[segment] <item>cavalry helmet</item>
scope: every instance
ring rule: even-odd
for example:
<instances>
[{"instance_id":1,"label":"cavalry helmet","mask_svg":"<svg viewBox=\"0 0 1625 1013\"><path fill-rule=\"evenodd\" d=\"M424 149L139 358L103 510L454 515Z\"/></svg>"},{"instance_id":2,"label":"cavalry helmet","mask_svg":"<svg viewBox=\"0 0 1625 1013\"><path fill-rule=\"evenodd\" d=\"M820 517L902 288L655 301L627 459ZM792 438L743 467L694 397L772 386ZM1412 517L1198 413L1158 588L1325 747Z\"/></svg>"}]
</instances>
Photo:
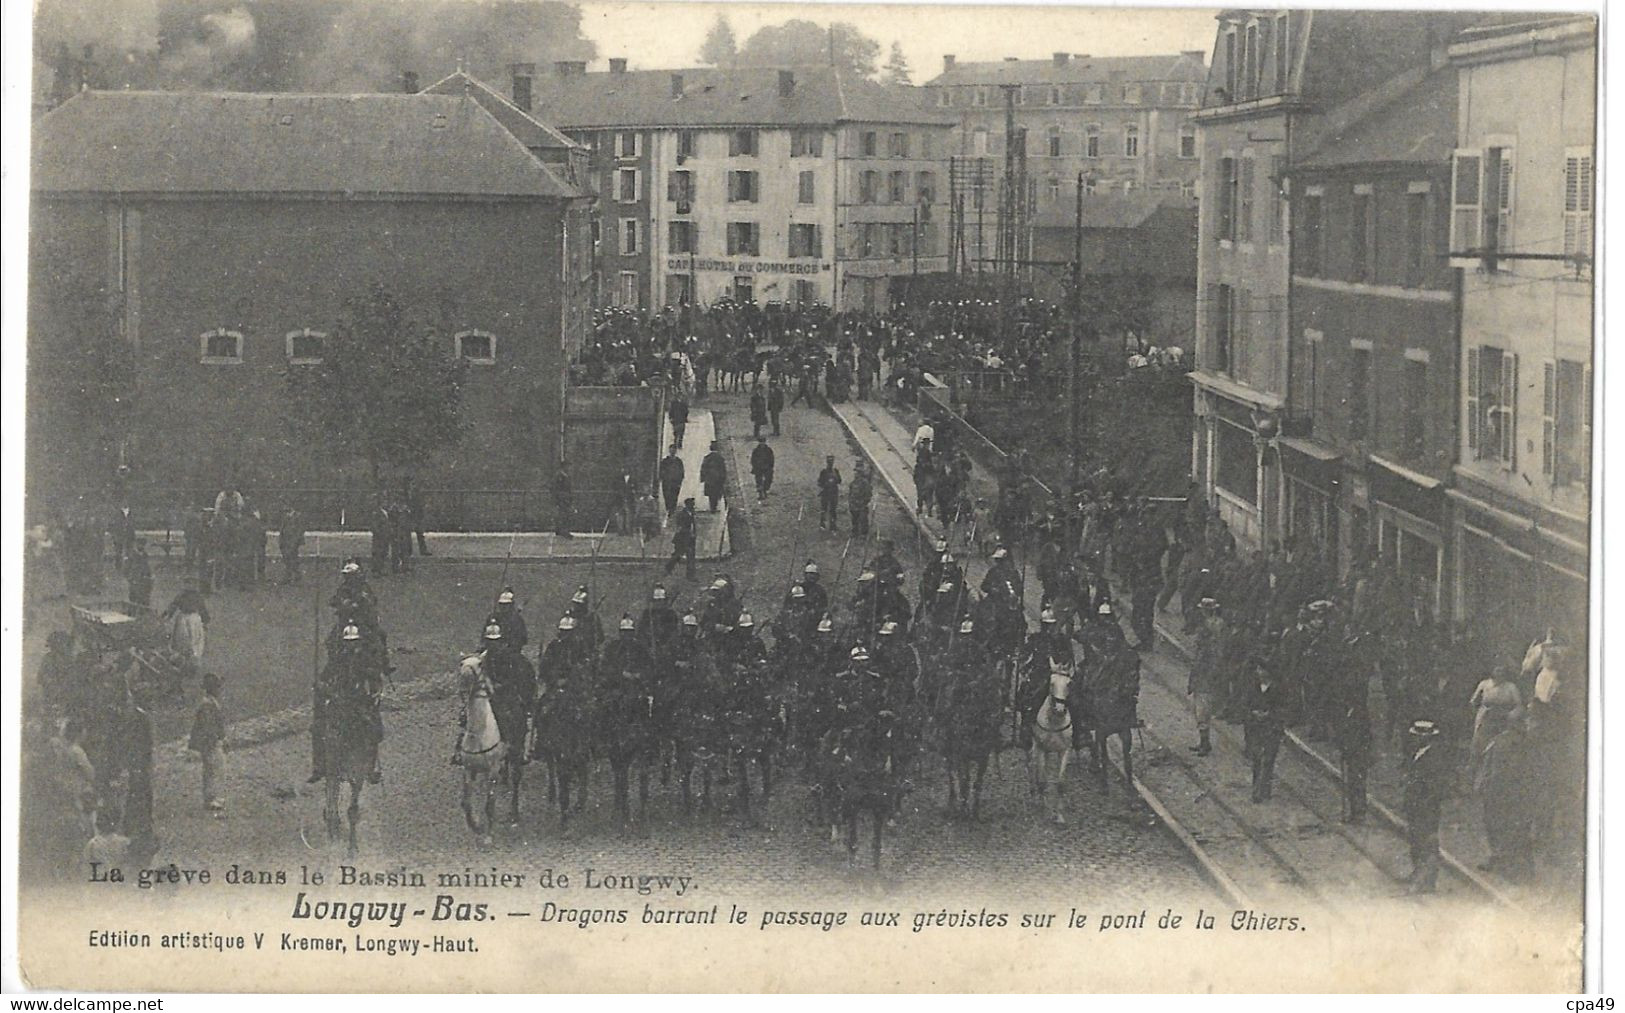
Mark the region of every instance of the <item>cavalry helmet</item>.
<instances>
[{"instance_id":1,"label":"cavalry helmet","mask_svg":"<svg viewBox=\"0 0 1625 1013\"><path fill-rule=\"evenodd\" d=\"M798 583L791 586L789 594L792 599L801 599L805 598L805 591L804 586Z\"/></svg>"},{"instance_id":2,"label":"cavalry helmet","mask_svg":"<svg viewBox=\"0 0 1625 1013\"><path fill-rule=\"evenodd\" d=\"M577 625L575 618L568 614L560 618L557 628L561 631L570 631L576 629Z\"/></svg>"},{"instance_id":3,"label":"cavalry helmet","mask_svg":"<svg viewBox=\"0 0 1625 1013\"><path fill-rule=\"evenodd\" d=\"M876 576L872 570L864 570L859 575L857 579L859 583L871 582L875 580Z\"/></svg>"},{"instance_id":4,"label":"cavalry helmet","mask_svg":"<svg viewBox=\"0 0 1625 1013\"><path fill-rule=\"evenodd\" d=\"M947 539L938 538L935 544L936 550L940 553L947 553L949 546Z\"/></svg>"},{"instance_id":5,"label":"cavalry helmet","mask_svg":"<svg viewBox=\"0 0 1625 1013\"><path fill-rule=\"evenodd\" d=\"M1428 720L1415 720L1409 728L1410 735L1421 737L1432 737L1441 733L1435 722Z\"/></svg>"},{"instance_id":6,"label":"cavalry helmet","mask_svg":"<svg viewBox=\"0 0 1625 1013\"><path fill-rule=\"evenodd\" d=\"M500 604L512 604L515 600L514 590L510 587L506 587L498 594L497 601Z\"/></svg>"},{"instance_id":7,"label":"cavalry helmet","mask_svg":"<svg viewBox=\"0 0 1625 1013\"><path fill-rule=\"evenodd\" d=\"M1210 597L1203 597L1198 603L1197 608L1204 611L1216 611L1220 608L1220 604L1217 599Z\"/></svg>"},{"instance_id":8,"label":"cavalry helmet","mask_svg":"<svg viewBox=\"0 0 1625 1013\"><path fill-rule=\"evenodd\" d=\"M974 632L974 623L972 619L967 617L960 622L959 633L964 634L970 634Z\"/></svg>"},{"instance_id":9,"label":"cavalry helmet","mask_svg":"<svg viewBox=\"0 0 1625 1013\"><path fill-rule=\"evenodd\" d=\"M663 584L656 583L653 587L651 594L651 599L655 601L663 601L667 599L667 591Z\"/></svg>"},{"instance_id":10,"label":"cavalry helmet","mask_svg":"<svg viewBox=\"0 0 1625 1013\"><path fill-rule=\"evenodd\" d=\"M815 561L809 560L804 567L803 574L808 574L815 575L819 573L819 568Z\"/></svg>"},{"instance_id":11,"label":"cavalry helmet","mask_svg":"<svg viewBox=\"0 0 1625 1013\"><path fill-rule=\"evenodd\" d=\"M991 557L995 561L1004 559L1008 557L1008 550L1002 545L996 548Z\"/></svg>"},{"instance_id":12,"label":"cavalry helmet","mask_svg":"<svg viewBox=\"0 0 1625 1013\"><path fill-rule=\"evenodd\" d=\"M954 589L954 584L950 581L945 581L938 586L937 591L940 594L944 594L951 593Z\"/></svg>"},{"instance_id":13,"label":"cavalry helmet","mask_svg":"<svg viewBox=\"0 0 1625 1013\"><path fill-rule=\"evenodd\" d=\"M939 562L946 564L951 564L955 562L955 560L951 552L944 551L940 557Z\"/></svg>"},{"instance_id":14,"label":"cavalry helmet","mask_svg":"<svg viewBox=\"0 0 1625 1013\"><path fill-rule=\"evenodd\" d=\"M358 627L353 623L345 626L341 634L342 641L359 641L361 638L361 633Z\"/></svg>"},{"instance_id":15,"label":"cavalry helmet","mask_svg":"<svg viewBox=\"0 0 1625 1013\"><path fill-rule=\"evenodd\" d=\"M360 564L353 558L345 561L341 567L341 574L353 574L360 572Z\"/></svg>"},{"instance_id":16,"label":"cavalry helmet","mask_svg":"<svg viewBox=\"0 0 1625 1013\"><path fill-rule=\"evenodd\" d=\"M1097 615L1102 616L1110 616L1114 615L1114 610L1112 604L1108 601L1102 601L1097 608Z\"/></svg>"},{"instance_id":17,"label":"cavalry helmet","mask_svg":"<svg viewBox=\"0 0 1625 1013\"><path fill-rule=\"evenodd\" d=\"M741 612L735 624L735 628L746 629L754 628L754 620L752 616L749 612Z\"/></svg>"},{"instance_id":18,"label":"cavalry helmet","mask_svg":"<svg viewBox=\"0 0 1625 1013\"><path fill-rule=\"evenodd\" d=\"M635 629L635 624L633 619L629 613L623 613L619 623L619 629L623 631L630 631Z\"/></svg>"},{"instance_id":19,"label":"cavalry helmet","mask_svg":"<svg viewBox=\"0 0 1625 1013\"><path fill-rule=\"evenodd\" d=\"M878 635L883 636L891 636L896 634L898 630L898 624L894 621L887 621L882 623L878 630Z\"/></svg>"},{"instance_id":20,"label":"cavalry helmet","mask_svg":"<svg viewBox=\"0 0 1625 1013\"><path fill-rule=\"evenodd\" d=\"M588 599L588 589L583 585L578 587L572 596L571 601L578 604L586 603Z\"/></svg>"},{"instance_id":21,"label":"cavalry helmet","mask_svg":"<svg viewBox=\"0 0 1625 1013\"><path fill-rule=\"evenodd\" d=\"M722 591L727 589L728 583L723 577L718 577L710 584L710 590L717 591Z\"/></svg>"},{"instance_id":22,"label":"cavalry helmet","mask_svg":"<svg viewBox=\"0 0 1625 1013\"><path fill-rule=\"evenodd\" d=\"M694 612L689 611L682 616L681 622L683 626L698 627L698 616Z\"/></svg>"},{"instance_id":23,"label":"cavalry helmet","mask_svg":"<svg viewBox=\"0 0 1625 1013\"><path fill-rule=\"evenodd\" d=\"M833 619L827 612L819 621L816 628L818 632L825 633L833 632Z\"/></svg>"},{"instance_id":24,"label":"cavalry helmet","mask_svg":"<svg viewBox=\"0 0 1625 1013\"><path fill-rule=\"evenodd\" d=\"M1045 608L1040 615L1040 622L1046 624L1053 624L1058 621L1055 613L1052 608Z\"/></svg>"},{"instance_id":25,"label":"cavalry helmet","mask_svg":"<svg viewBox=\"0 0 1625 1013\"><path fill-rule=\"evenodd\" d=\"M503 634L501 627L496 623L492 622L485 627L484 634L484 639L489 640L497 640L502 638Z\"/></svg>"},{"instance_id":26,"label":"cavalry helmet","mask_svg":"<svg viewBox=\"0 0 1625 1013\"><path fill-rule=\"evenodd\" d=\"M852 648L849 656L851 661L866 661L870 659L870 655L864 645L860 644Z\"/></svg>"}]
</instances>

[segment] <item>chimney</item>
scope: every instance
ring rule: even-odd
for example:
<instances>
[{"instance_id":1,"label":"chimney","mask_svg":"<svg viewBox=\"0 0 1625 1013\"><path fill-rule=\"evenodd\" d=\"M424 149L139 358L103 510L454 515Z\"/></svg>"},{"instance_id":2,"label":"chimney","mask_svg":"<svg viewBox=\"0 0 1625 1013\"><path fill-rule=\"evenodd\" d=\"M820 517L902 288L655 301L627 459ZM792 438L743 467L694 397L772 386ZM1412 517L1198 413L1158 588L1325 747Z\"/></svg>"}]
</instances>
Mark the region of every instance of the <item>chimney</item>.
<instances>
[{"instance_id":1,"label":"chimney","mask_svg":"<svg viewBox=\"0 0 1625 1013\"><path fill-rule=\"evenodd\" d=\"M953 54L945 54L943 57L943 72L945 73L954 69L957 57Z\"/></svg>"},{"instance_id":2,"label":"chimney","mask_svg":"<svg viewBox=\"0 0 1625 1013\"><path fill-rule=\"evenodd\" d=\"M414 71L407 70L402 73L402 89L405 94L415 94L420 91L418 74Z\"/></svg>"},{"instance_id":3,"label":"chimney","mask_svg":"<svg viewBox=\"0 0 1625 1013\"><path fill-rule=\"evenodd\" d=\"M77 83L77 91L86 91L92 88L96 68L93 45L88 44L83 47L81 60L78 66Z\"/></svg>"},{"instance_id":4,"label":"chimney","mask_svg":"<svg viewBox=\"0 0 1625 1013\"><path fill-rule=\"evenodd\" d=\"M1070 61L1070 54L1065 52L1053 52L1052 57L1053 65L1058 68L1067 66Z\"/></svg>"},{"instance_id":5,"label":"chimney","mask_svg":"<svg viewBox=\"0 0 1625 1013\"><path fill-rule=\"evenodd\" d=\"M795 77L793 71L781 69L778 73L778 93L781 98L788 98L794 94L795 86Z\"/></svg>"},{"instance_id":6,"label":"chimney","mask_svg":"<svg viewBox=\"0 0 1625 1013\"><path fill-rule=\"evenodd\" d=\"M627 58L611 58L608 60L609 70L612 73L621 74L627 71L628 62Z\"/></svg>"},{"instance_id":7,"label":"chimney","mask_svg":"<svg viewBox=\"0 0 1625 1013\"><path fill-rule=\"evenodd\" d=\"M534 63L515 63L510 66L512 85L512 102L520 110L528 113L532 110L533 92L532 87L536 68Z\"/></svg>"},{"instance_id":8,"label":"chimney","mask_svg":"<svg viewBox=\"0 0 1625 1013\"><path fill-rule=\"evenodd\" d=\"M682 74L674 73L670 77L670 83L671 97L675 99L684 97L684 79Z\"/></svg>"}]
</instances>

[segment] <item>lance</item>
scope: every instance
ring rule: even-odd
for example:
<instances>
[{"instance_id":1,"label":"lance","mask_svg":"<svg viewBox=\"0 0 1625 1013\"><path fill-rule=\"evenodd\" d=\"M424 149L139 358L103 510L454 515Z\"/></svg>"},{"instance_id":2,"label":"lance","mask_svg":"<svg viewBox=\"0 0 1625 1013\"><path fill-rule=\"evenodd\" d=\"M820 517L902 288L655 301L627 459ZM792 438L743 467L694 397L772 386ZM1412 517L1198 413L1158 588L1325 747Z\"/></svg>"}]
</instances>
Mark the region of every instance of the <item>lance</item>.
<instances>
[{"instance_id":1,"label":"lance","mask_svg":"<svg viewBox=\"0 0 1625 1013\"><path fill-rule=\"evenodd\" d=\"M804 499L798 506L798 511L796 524L793 534L792 552L789 558L789 569L788 578L791 583L795 583L795 568L796 562L799 558L799 549L801 528L800 526L803 521L805 504Z\"/></svg>"}]
</instances>

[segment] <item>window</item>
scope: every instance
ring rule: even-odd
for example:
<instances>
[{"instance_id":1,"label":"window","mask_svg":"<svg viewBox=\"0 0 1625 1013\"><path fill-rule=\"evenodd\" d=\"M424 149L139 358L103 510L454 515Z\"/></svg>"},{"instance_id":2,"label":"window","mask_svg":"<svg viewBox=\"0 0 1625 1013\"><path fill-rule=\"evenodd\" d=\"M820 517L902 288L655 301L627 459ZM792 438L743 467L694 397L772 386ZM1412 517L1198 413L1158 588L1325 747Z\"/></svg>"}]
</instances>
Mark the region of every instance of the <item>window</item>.
<instances>
[{"instance_id":1,"label":"window","mask_svg":"<svg viewBox=\"0 0 1625 1013\"><path fill-rule=\"evenodd\" d=\"M1414 288L1422 287L1428 278L1431 265L1431 217L1428 191L1413 191L1406 194L1406 226L1404 286Z\"/></svg>"},{"instance_id":2,"label":"window","mask_svg":"<svg viewBox=\"0 0 1625 1013\"><path fill-rule=\"evenodd\" d=\"M689 130L682 130L677 132L677 156L681 161L694 157L697 149L697 136L695 131Z\"/></svg>"},{"instance_id":3,"label":"window","mask_svg":"<svg viewBox=\"0 0 1625 1013\"><path fill-rule=\"evenodd\" d=\"M1368 344L1351 346L1348 379L1348 438L1352 441L1363 441L1369 436L1372 351Z\"/></svg>"},{"instance_id":4,"label":"window","mask_svg":"<svg viewBox=\"0 0 1625 1013\"><path fill-rule=\"evenodd\" d=\"M639 155L640 147L640 136L637 132L626 131L617 133L616 138L615 151L617 158L635 158Z\"/></svg>"},{"instance_id":5,"label":"window","mask_svg":"<svg viewBox=\"0 0 1625 1013\"><path fill-rule=\"evenodd\" d=\"M1223 46L1225 70L1225 103L1234 102L1238 99L1237 90L1238 73L1237 60L1237 42L1235 30L1230 30L1225 33L1223 40Z\"/></svg>"},{"instance_id":6,"label":"window","mask_svg":"<svg viewBox=\"0 0 1625 1013\"><path fill-rule=\"evenodd\" d=\"M1258 61L1258 28L1256 24L1249 24L1246 30L1240 77L1238 81L1238 98L1252 98L1256 93L1256 88Z\"/></svg>"},{"instance_id":7,"label":"window","mask_svg":"<svg viewBox=\"0 0 1625 1013\"><path fill-rule=\"evenodd\" d=\"M749 275L737 275L733 277L732 294L734 301L743 304L753 303L753 278Z\"/></svg>"},{"instance_id":8,"label":"window","mask_svg":"<svg viewBox=\"0 0 1625 1013\"><path fill-rule=\"evenodd\" d=\"M757 202L759 198L759 186L758 173L754 171L730 171L728 175L728 181L729 187L728 196L729 202Z\"/></svg>"},{"instance_id":9,"label":"window","mask_svg":"<svg viewBox=\"0 0 1625 1013\"><path fill-rule=\"evenodd\" d=\"M864 257L869 257L874 255L876 251L876 223L864 223L858 228L856 245L859 256Z\"/></svg>"},{"instance_id":10,"label":"window","mask_svg":"<svg viewBox=\"0 0 1625 1013\"><path fill-rule=\"evenodd\" d=\"M1425 452L1426 420L1428 401L1428 361L1408 350L1404 361L1401 392L1402 411L1401 453L1404 457L1411 460L1422 460Z\"/></svg>"},{"instance_id":11,"label":"window","mask_svg":"<svg viewBox=\"0 0 1625 1013\"><path fill-rule=\"evenodd\" d=\"M1283 13L1276 16L1276 25L1273 35L1275 71L1274 87L1276 92L1283 93L1288 90L1290 44L1288 15Z\"/></svg>"},{"instance_id":12,"label":"window","mask_svg":"<svg viewBox=\"0 0 1625 1013\"><path fill-rule=\"evenodd\" d=\"M639 169L619 169L617 175L616 196L618 201L624 203L633 203L639 201Z\"/></svg>"},{"instance_id":13,"label":"window","mask_svg":"<svg viewBox=\"0 0 1625 1013\"><path fill-rule=\"evenodd\" d=\"M987 156L989 151L989 131L983 127L977 127L972 134L971 156L980 158Z\"/></svg>"},{"instance_id":14,"label":"window","mask_svg":"<svg viewBox=\"0 0 1625 1013\"><path fill-rule=\"evenodd\" d=\"M729 155L736 157L753 157L757 155L758 149L758 132L752 128L733 131L730 135Z\"/></svg>"},{"instance_id":15,"label":"window","mask_svg":"<svg viewBox=\"0 0 1625 1013\"><path fill-rule=\"evenodd\" d=\"M798 178L798 203L805 204L815 204L815 173L809 170L800 172Z\"/></svg>"},{"instance_id":16,"label":"window","mask_svg":"<svg viewBox=\"0 0 1625 1013\"><path fill-rule=\"evenodd\" d=\"M1265 88L1267 76L1272 72L1271 42L1274 24L1273 19L1266 16L1260 19L1258 25L1257 64L1254 71L1253 88L1255 96L1262 96L1270 93Z\"/></svg>"},{"instance_id":17,"label":"window","mask_svg":"<svg viewBox=\"0 0 1625 1013\"><path fill-rule=\"evenodd\" d=\"M1127 104L1139 104L1142 99L1142 86L1138 84L1129 84L1124 86L1124 102Z\"/></svg>"},{"instance_id":18,"label":"window","mask_svg":"<svg viewBox=\"0 0 1625 1013\"><path fill-rule=\"evenodd\" d=\"M1100 128L1095 125L1089 125L1085 131L1085 157L1093 159L1100 157Z\"/></svg>"},{"instance_id":19,"label":"window","mask_svg":"<svg viewBox=\"0 0 1625 1013\"><path fill-rule=\"evenodd\" d=\"M1516 408L1518 356L1497 346L1482 345L1468 348L1467 405L1467 431L1470 456L1475 459L1497 461L1510 470L1516 465Z\"/></svg>"},{"instance_id":20,"label":"window","mask_svg":"<svg viewBox=\"0 0 1625 1013\"><path fill-rule=\"evenodd\" d=\"M919 157L923 159L931 159L935 158L933 134L928 130L920 135Z\"/></svg>"},{"instance_id":21,"label":"window","mask_svg":"<svg viewBox=\"0 0 1625 1013\"><path fill-rule=\"evenodd\" d=\"M1237 239L1241 242L1252 242L1253 236L1255 161L1251 156L1246 156L1240 162L1239 177L1236 183L1237 199L1235 230Z\"/></svg>"},{"instance_id":22,"label":"window","mask_svg":"<svg viewBox=\"0 0 1625 1013\"><path fill-rule=\"evenodd\" d=\"M887 229L887 246L889 254L895 257L907 255L907 245L906 241L912 229L912 224L893 223Z\"/></svg>"},{"instance_id":23,"label":"window","mask_svg":"<svg viewBox=\"0 0 1625 1013\"><path fill-rule=\"evenodd\" d=\"M1084 188L1085 195L1093 195L1097 192L1098 186L1096 179L1091 175L1085 177Z\"/></svg>"},{"instance_id":24,"label":"window","mask_svg":"<svg viewBox=\"0 0 1625 1013\"><path fill-rule=\"evenodd\" d=\"M917 203L928 205L936 202L934 173L928 170L917 173L916 178L916 199Z\"/></svg>"},{"instance_id":25,"label":"window","mask_svg":"<svg viewBox=\"0 0 1625 1013\"><path fill-rule=\"evenodd\" d=\"M1192 159L1197 157L1196 137L1196 129L1194 124L1187 123L1181 127L1179 141L1179 157L1186 159Z\"/></svg>"},{"instance_id":26,"label":"window","mask_svg":"<svg viewBox=\"0 0 1625 1013\"><path fill-rule=\"evenodd\" d=\"M988 105L990 94L990 88L987 86L976 86L972 93L972 104L975 106L984 106Z\"/></svg>"},{"instance_id":27,"label":"window","mask_svg":"<svg viewBox=\"0 0 1625 1013\"><path fill-rule=\"evenodd\" d=\"M1058 106L1063 104L1063 90L1059 87L1051 87L1049 94L1049 104L1053 106Z\"/></svg>"},{"instance_id":28,"label":"window","mask_svg":"<svg viewBox=\"0 0 1625 1013\"><path fill-rule=\"evenodd\" d=\"M1220 160L1217 187L1219 199L1216 211L1217 236L1221 240L1234 240L1236 236L1237 164L1237 159L1227 157Z\"/></svg>"},{"instance_id":29,"label":"window","mask_svg":"<svg viewBox=\"0 0 1625 1013\"><path fill-rule=\"evenodd\" d=\"M873 131L863 131L860 136L860 151L863 156L869 157L873 157L877 155L878 148L877 139L877 132Z\"/></svg>"},{"instance_id":30,"label":"window","mask_svg":"<svg viewBox=\"0 0 1625 1013\"><path fill-rule=\"evenodd\" d=\"M1296 201L1294 216L1294 248L1296 256L1295 273L1310 277L1322 274L1323 232L1323 197L1317 192L1307 192Z\"/></svg>"},{"instance_id":31,"label":"window","mask_svg":"<svg viewBox=\"0 0 1625 1013\"><path fill-rule=\"evenodd\" d=\"M888 182L888 200L893 203L906 203L906 183L907 173L901 170L896 170L889 173Z\"/></svg>"},{"instance_id":32,"label":"window","mask_svg":"<svg viewBox=\"0 0 1625 1013\"><path fill-rule=\"evenodd\" d=\"M874 203L877 199L877 192L879 184L879 172L874 170L864 170L859 175L859 203Z\"/></svg>"},{"instance_id":33,"label":"window","mask_svg":"<svg viewBox=\"0 0 1625 1013\"><path fill-rule=\"evenodd\" d=\"M623 271L619 273L617 290L618 304L623 307L634 308L639 306L639 281L637 273L633 271Z\"/></svg>"},{"instance_id":34,"label":"window","mask_svg":"<svg viewBox=\"0 0 1625 1013\"><path fill-rule=\"evenodd\" d=\"M1085 102L1089 104L1100 104L1103 100L1103 86L1099 84L1091 84L1086 87L1085 92Z\"/></svg>"},{"instance_id":35,"label":"window","mask_svg":"<svg viewBox=\"0 0 1625 1013\"><path fill-rule=\"evenodd\" d=\"M817 290L814 282L804 279L797 279L794 284L794 297L796 306L811 306L817 302Z\"/></svg>"},{"instance_id":36,"label":"window","mask_svg":"<svg viewBox=\"0 0 1625 1013\"><path fill-rule=\"evenodd\" d=\"M494 335L489 332L478 330L467 330L454 335L455 356L460 359L476 365L493 365L496 360Z\"/></svg>"},{"instance_id":37,"label":"window","mask_svg":"<svg viewBox=\"0 0 1625 1013\"><path fill-rule=\"evenodd\" d=\"M747 222L732 222L727 224L727 255L738 255L759 256L759 240L760 228L757 223Z\"/></svg>"},{"instance_id":38,"label":"window","mask_svg":"<svg viewBox=\"0 0 1625 1013\"><path fill-rule=\"evenodd\" d=\"M1061 128L1057 125L1052 125L1047 128L1046 135L1046 152L1049 157L1060 157L1062 153L1062 137Z\"/></svg>"},{"instance_id":39,"label":"window","mask_svg":"<svg viewBox=\"0 0 1625 1013\"><path fill-rule=\"evenodd\" d=\"M894 132L890 135L888 147L888 156L896 158L908 158L910 149L909 136L906 132Z\"/></svg>"},{"instance_id":40,"label":"window","mask_svg":"<svg viewBox=\"0 0 1625 1013\"><path fill-rule=\"evenodd\" d=\"M791 135L791 157L821 157L823 136L822 132L814 130L794 131Z\"/></svg>"},{"instance_id":41,"label":"window","mask_svg":"<svg viewBox=\"0 0 1625 1013\"><path fill-rule=\"evenodd\" d=\"M1210 300L1209 327L1212 339L1210 367L1221 373L1230 373L1232 369L1231 340L1234 321L1234 290L1230 285L1219 284L1210 286L1211 295Z\"/></svg>"},{"instance_id":42,"label":"window","mask_svg":"<svg viewBox=\"0 0 1625 1013\"><path fill-rule=\"evenodd\" d=\"M681 205L687 205L693 202L695 193L694 174L688 170L676 170L668 173L668 188L667 197L668 201Z\"/></svg>"},{"instance_id":43,"label":"window","mask_svg":"<svg viewBox=\"0 0 1625 1013\"><path fill-rule=\"evenodd\" d=\"M668 249L670 254L692 254L697 252L697 223L691 221L681 220L668 223Z\"/></svg>"},{"instance_id":44,"label":"window","mask_svg":"<svg viewBox=\"0 0 1625 1013\"><path fill-rule=\"evenodd\" d=\"M1285 193L1285 157L1280 155L1271 156L1270 176L1268 180L1270 201L1269 206L1268 239L1270 245L1279 245L1284 235L1286 210Z\"/></svg>"},{"instance_id":45,"label":"window","mask_svg":"<svg viewBox=\"0 0 1625 1013\"><path fill-rule=\"evenodd\" d=\"M1214 423L1216 450L1215 484L1228 493L1250 504L1257 502L1257 484L1258 454L1249 432L1238 426L1219 420Z\"/></svg>"},{"instance_id":46,"label":"window","mask_svg":"<svg viewBox=\"0 0 1625 1013\"><path fill-rule=\"evenodd\" d=\"M639 251L639 221L635 219L621 219L620 237L621 237L620 252L622 256L636 255Z\"/></svg>"},{"instance_id":47,"label":"window","mask_svg":"<svg viewBox=\"0 0 1625 1013\"><path fill-rule=\"evenodd\" d=\"M951 93L947 87L939 90L936 97L938 106L943 107L947 107L951 105Z\"/></svg>"},{"instance_id":48,"label":"window","mask_svg":"<svg viewBox=\"0 0 1625 1013\"><path fill-rule=\"evenodd\" d=\"M1369 186L1362 188L1357 185L1351 200L1348 231L1351 280L1358 282L1375 282L1374 262L1375 258L1375 198Z\"/></svg>"},{"instance_id":49,"label":"window","mask_svg":"<svg viewBox=\"0 0 1625 1013\"><path fill-rule=\"evenodd\" d=\"M323 358L326 333L314 331L309 328L299 330L291 331L285 336L286 346L286 355L290 363L296 365L320 363Z\"/></svg>"},{"instance_id":50,"label":"window","mask_svg":"<svg viewBox=\"0 0 1625 1013\"><path fill-rule=\"evenodd\" d=\"M1590 404L1589 372L1583 363L1572 360L1558 360L1543 366L1543 443L1542 470L1555 486L1589 483Z\"/></svg>"},{"instance_id":51,"label":"window","mask_svg":"<svg viewBox=\"0 0 1625 1013\"><path fill-rule=\"evenodd\" d=\"M792 258L819 258L822 254L821 239L818 225L814 224L795 223L789 227L788 256Z\"/></svg>"},{"instance_id":52,"label":"window","mask_svg":"<svg viewBox=\"0 0 1625 1013\"><path fill-rule=\"evenodd\" d=\"M1060 197L1060 181L1058 177L1052 175L1047 178L1046 185L1048 200L1052 203L1059 201Z\"/></svg>"},{"instance_id":53,"label":"window","mask_svg":"<svg viewBox=\"0 0 1625 1013\"><path fill-rule=\"evenodd\" d=\"M1509 147L1489 147L1483 150L1460 150L1453 154L1453 170L1451 252L1467 254L1477 251L1490 253L1511 248L1510 227L1513 193L1513 149ZM1498 267L1493 256L1484 257L1484 269L1493 271ZM1457 258L1456 266L1468 266L1459 262L1464 258Z\"/></svg>"},{"instance_id":54,"label":"window","mask_svg":"<svg viewBox=\"0 0 1625 1013\"><path fill-rule=\"evenodd\" d=\"M1249 348L1254 317L1252 291L1244 288L1234 292L1228 328L1230 349L1230 374L1234 377L1244 377L1249 363Z\"/></svg>"},{"instance_id":55,"label":"window","mask_svg":"<svg viewBox=\"0 0 1625 1013\"><path fill-rule=\"evenodd\" d=\"M685 274L667 275L666 288L668 305L687 305L693 302L693 279L691 275Z\"/></svg>"},{"instance_id":56,"label":"window","mask_svg":"<svg viewBox=\"0 0 1625 1013\"><path fill-rule=\"evenodd\" d=\"M1591 258L1593 238L1593 156L1590 150L1570 148L1565 155L1564 224L1563 252L1567 257L1583 258L1582 265Z\"/></svg>"},{"instance_id":57,"label":"window","mask_svg":"<svg viewBox=\"0 0 1625 1013\"><path fill-rule=\"evenodd\" d=\"M201 361L205 364L235 364L242 363L243 337L240 332L222 329L207 331L200 337L200 347Z\"/></svg>"}]
</instances>

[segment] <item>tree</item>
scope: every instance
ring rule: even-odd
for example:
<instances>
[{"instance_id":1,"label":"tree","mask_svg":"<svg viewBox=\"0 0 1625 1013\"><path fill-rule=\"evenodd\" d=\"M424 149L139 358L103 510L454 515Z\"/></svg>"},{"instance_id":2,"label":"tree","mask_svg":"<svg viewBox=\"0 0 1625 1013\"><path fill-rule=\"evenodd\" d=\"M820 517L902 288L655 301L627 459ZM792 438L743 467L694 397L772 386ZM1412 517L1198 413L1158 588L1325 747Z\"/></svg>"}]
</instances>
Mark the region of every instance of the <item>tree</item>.
<instances>
[{"instance_id":1,"label":"tree","mask_svg":"<svg viewBox=\"0 0 1625 1013\"><path fill-rule=\"evenodd\" d=\"M885 83L896 85L911 85L911 71L899 42L893 40L887 62L883 69Z\"/></svg>"},{"instance_id":2,"label":"tree","mask_svg":"<svg viewBox=\"0 0 1625 1013\"><path fill-rule=\"evenodd\" d=\"M700 51L699 61L704 64L721 67L733 65L739 56L738 47L734 31L725 16L719 13L709 31Z\"/></svg>"},{"instance_id":3,"label":"tree","mask_svg":"<svg viewBox=\"0 0 1625 1013\"><path fill-rule=\"evenodd\" d=\"M351 458L365 462L375 488L382 488L385 469L421 465L427 457L456 444L461 432L464 364L447 353L435 317L407 304L381 283L347 300L340 322L326 339L320 364L290 366L287 375L291 425L297 436L327 445L340 459Z\"/></svg>"},{"instance_id":4,"label":"tree","mask_svg":"<svg viewBox=\"0 0 1625 1013\"><path fill-rule=\"evenodd\" d=\"M737 63L742 66L763 66L830 65L857 76L872 77L876 76L880 44L849 23L835 22L826 29L810 21L794 19L781 24L763 27L749 37L740 50Z\"/></svg>"}]
</instances>

